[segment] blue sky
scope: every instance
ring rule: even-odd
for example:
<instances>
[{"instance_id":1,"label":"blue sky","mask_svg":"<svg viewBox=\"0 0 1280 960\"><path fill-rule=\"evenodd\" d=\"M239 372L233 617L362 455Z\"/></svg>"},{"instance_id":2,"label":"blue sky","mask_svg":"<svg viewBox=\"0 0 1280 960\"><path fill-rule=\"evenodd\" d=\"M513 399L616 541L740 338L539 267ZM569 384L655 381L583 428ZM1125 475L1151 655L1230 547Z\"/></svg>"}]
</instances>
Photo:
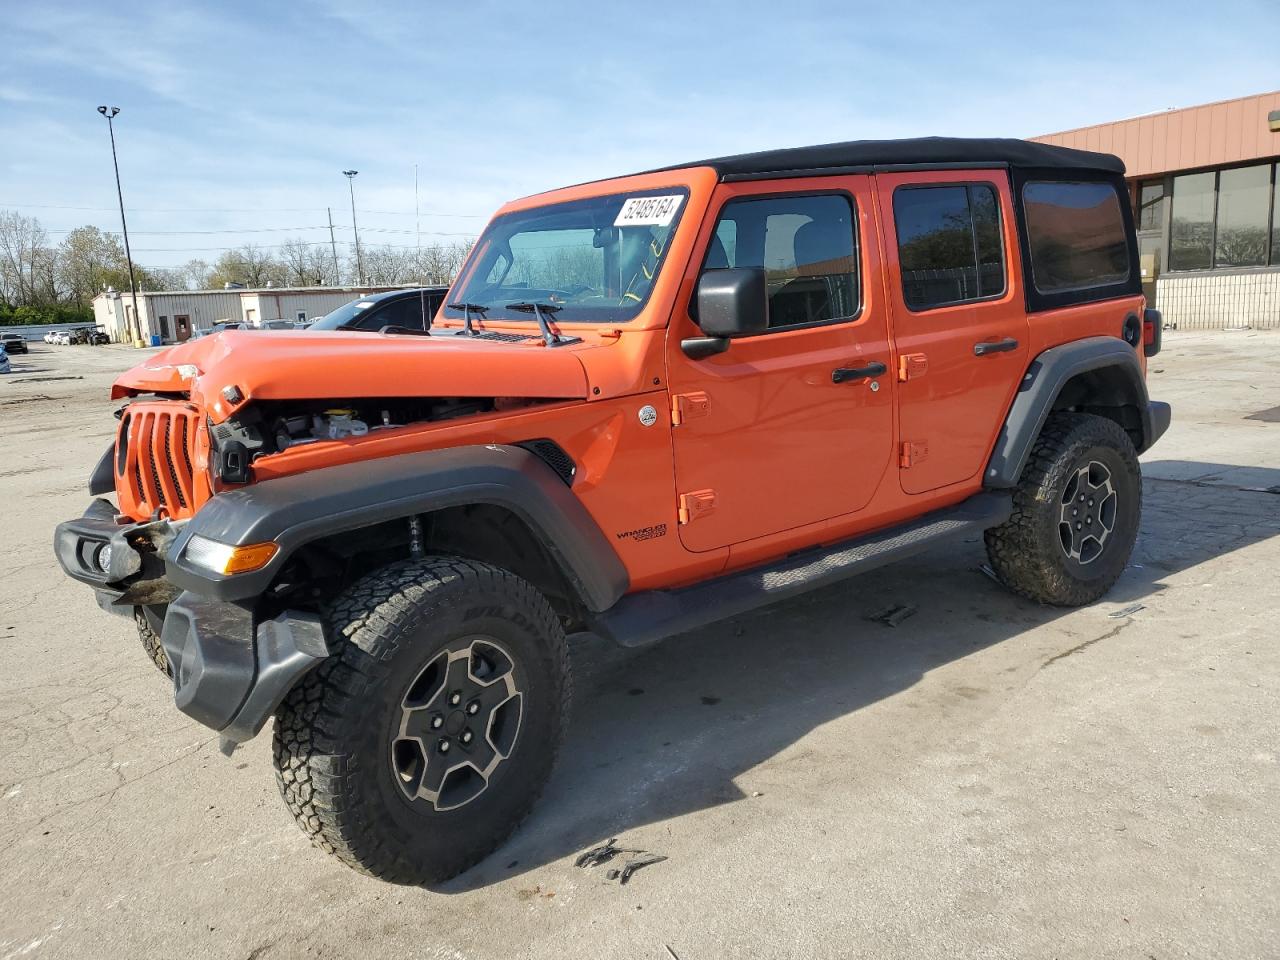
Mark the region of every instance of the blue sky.
<instances>
[{"instance_id":1,"label":"blue sky","mask_svg":"<svg viewBox=\"0 0 1280 960\"><path fill-rule=\"evenodd\" d=\"M118 230L106 124L94 110L100 102L122 107L116 127L132 243L138 263L168 267L249 241L268 246L291 236L328 241L324 208L332 206L340 242L352 239L344 168L354 167L363 242L414 244L414 163L419 169L423 242L474 235L503 200L564 184L718 154L846 139L936 134L1026 136L1273 89L1280 84L1280 3L1262 2L1136 3L820 2L472 3L239 2L196 4L136 0L128 5L0 0L5 35L0 62L0 207L40 217L55 241L82 222Z\"/></svg>"}]
</instances>

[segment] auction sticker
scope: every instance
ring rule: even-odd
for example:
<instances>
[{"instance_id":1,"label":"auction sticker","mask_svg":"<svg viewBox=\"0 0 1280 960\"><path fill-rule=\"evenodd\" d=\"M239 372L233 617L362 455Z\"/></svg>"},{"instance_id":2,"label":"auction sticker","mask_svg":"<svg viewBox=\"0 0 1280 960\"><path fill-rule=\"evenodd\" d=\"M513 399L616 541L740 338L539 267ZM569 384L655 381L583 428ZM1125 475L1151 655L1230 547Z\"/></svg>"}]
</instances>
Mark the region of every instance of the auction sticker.
<instances>
[{"instance_id":1,"label":"auction sticker","mask_svg":"<svg viewBox=\"0 0 1280 960\"><path fill-rule=\"evenodd\" d=\"M641 226L669 226L684 199L683 195L633 197L626 199L614 222L614 227Z\"/></svg>"}]
</instances>

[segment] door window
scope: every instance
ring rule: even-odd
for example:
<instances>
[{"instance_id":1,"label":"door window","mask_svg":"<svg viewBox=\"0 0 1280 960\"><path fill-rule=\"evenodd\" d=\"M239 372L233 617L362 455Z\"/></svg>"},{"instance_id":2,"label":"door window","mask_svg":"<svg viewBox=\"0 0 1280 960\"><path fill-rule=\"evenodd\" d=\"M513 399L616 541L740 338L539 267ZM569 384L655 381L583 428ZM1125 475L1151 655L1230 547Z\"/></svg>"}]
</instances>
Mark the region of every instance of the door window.
<instances>
[{"instance_id":1,"label":"door window","mask_svg":"<svg viewBox=\"0 0 1280 960\"><path fill-rule=\"evenodd\" d=\"M994 187L985 184L926 187L904 187L895 191L893 200L904 301L914 311L998 297L1006 290L998 201Z\"/></svg>"},{"instance_id":2,"label":"door window","mask_svg":"<svg viewBox=\"0 0 1280 960\"><path fill-rule=\"evenodd\" d=\"M705 259L704 269L764 268L769 296L770 328L792 328L848 320L858 315L860 301L852 199L842 193L733 200L724 206Z\"/></svg>"}]
</instances>

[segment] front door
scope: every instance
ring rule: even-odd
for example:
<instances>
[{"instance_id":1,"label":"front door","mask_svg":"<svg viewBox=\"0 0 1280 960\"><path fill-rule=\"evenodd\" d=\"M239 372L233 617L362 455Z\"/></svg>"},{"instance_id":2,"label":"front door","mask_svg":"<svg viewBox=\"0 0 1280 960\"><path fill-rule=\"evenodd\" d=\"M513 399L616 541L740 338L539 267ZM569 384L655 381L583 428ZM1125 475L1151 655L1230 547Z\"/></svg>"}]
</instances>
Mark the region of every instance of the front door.
<instances>
[{"instance_id":1,"label":"front door","mask_svg":"<svg viewBox=\"0 0 1280 960\"><path fill-rule=\"evenodd\" d=\"M1002 169L876 175L899 368L900 484L905 493L916 494L979 478L1027 364L1029 328L1018 268L1016 235L1007 174Z\"/></svg>"},{"instance_id":2,"label":"front door","mask_svg":"<svg viewBox=\"0 0 1280 960\"><path fill-rule=\"evenodd\" d=\"M190 319L188 315L175 315L174 320L176 331L176 337L179 342L184 342L190 338L191 331L190 326Z\"/></svg>"},{"instance_id":3,"label":"front door","mask_svg":"<svg viewBox=\"0 0 1280 960\"><path fill-rule=\"evenodd\" d=\"M836 374L891 363L869 178L861 176L788 181L785 193L774 184L721 184L710 208L718 214L704 225L683 288L692 292L702 271L733 267L764 267L770 298L770 328L763 334L733 340L727 352L695 361L682 353L680 339L700 335L684 303L678 307L669 331L669 384L673 399L673 439L681 540L687 550L708 551L854 512L868 503L887 471L893 444L892 379L887 375Z\"/></svg>"}]
</instances>

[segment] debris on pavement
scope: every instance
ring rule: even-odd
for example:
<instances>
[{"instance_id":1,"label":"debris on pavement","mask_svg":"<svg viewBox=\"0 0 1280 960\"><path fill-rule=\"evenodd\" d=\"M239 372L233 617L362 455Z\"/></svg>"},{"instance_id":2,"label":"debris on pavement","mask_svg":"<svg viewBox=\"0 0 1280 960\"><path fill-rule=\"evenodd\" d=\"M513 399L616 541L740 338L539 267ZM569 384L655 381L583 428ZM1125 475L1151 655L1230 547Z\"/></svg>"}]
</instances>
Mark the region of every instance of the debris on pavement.
<instances>
[{"instance_id":1,"label":"debris on pavement","mask_svg":"<svg viewBox=\"0 0 1280 960\"><path fill-rule=\"evenodd\" d=\"M879 622L891 627L895 627L917 612L917 608L909 605L895 605L869 618L871 621Z\"/></svg>"},{"instance_id":2,"label":"debris on pavement","mask_svg":"<svg viewBox=\"0 0 1280 960\"><path fill-rule=\"evenodd\" d=\"M664 861L669 858L663 855L649 854L644 854L627 862L621 870L611 869L606 874L606 879L612 880L617 879L620 884L626 884L633 873L643 867Z\"/></svg>"},{"instance_id":3,"label":"debris on pavement","mask_svg":"<svg viewBox=\"0 0 1280 960\"><path fill-rule=\"evenodd\" d=\"M617 846L617 838L611 838L606 842L586 850L575 859L575 866L582 868L597 866L608 862L619 854L634 854L633 859L627 861L621 869L614 868L606 872L606 880L618 880L620 884L625 884L636 870L649 865L665 861L668 857L651 853L638 849L621 848Z\"/></svg>"},{"instance_id":4,"label":"debris on pavement","mask_svg":"<svg viewBox=\"0 0 1280 960\"><path fill-rule=\"evenodd\" d=\"M998 583L1000 582L998 576L988 564L981 564L977 569L986 576L992 580Z\"/></svg>"},{"instance_id":5,"label":"debris on pavement","mask_svg":"<svg viewBox=\"0 0 1280 960\"><path fill-rule=\"evenodd\" d=\"M1108 618L1114 619L1118 619L1129 616L1145 608L1145 604L1135 603L1121 609L1108 614Z\"/></svg>"}]
</instances>

